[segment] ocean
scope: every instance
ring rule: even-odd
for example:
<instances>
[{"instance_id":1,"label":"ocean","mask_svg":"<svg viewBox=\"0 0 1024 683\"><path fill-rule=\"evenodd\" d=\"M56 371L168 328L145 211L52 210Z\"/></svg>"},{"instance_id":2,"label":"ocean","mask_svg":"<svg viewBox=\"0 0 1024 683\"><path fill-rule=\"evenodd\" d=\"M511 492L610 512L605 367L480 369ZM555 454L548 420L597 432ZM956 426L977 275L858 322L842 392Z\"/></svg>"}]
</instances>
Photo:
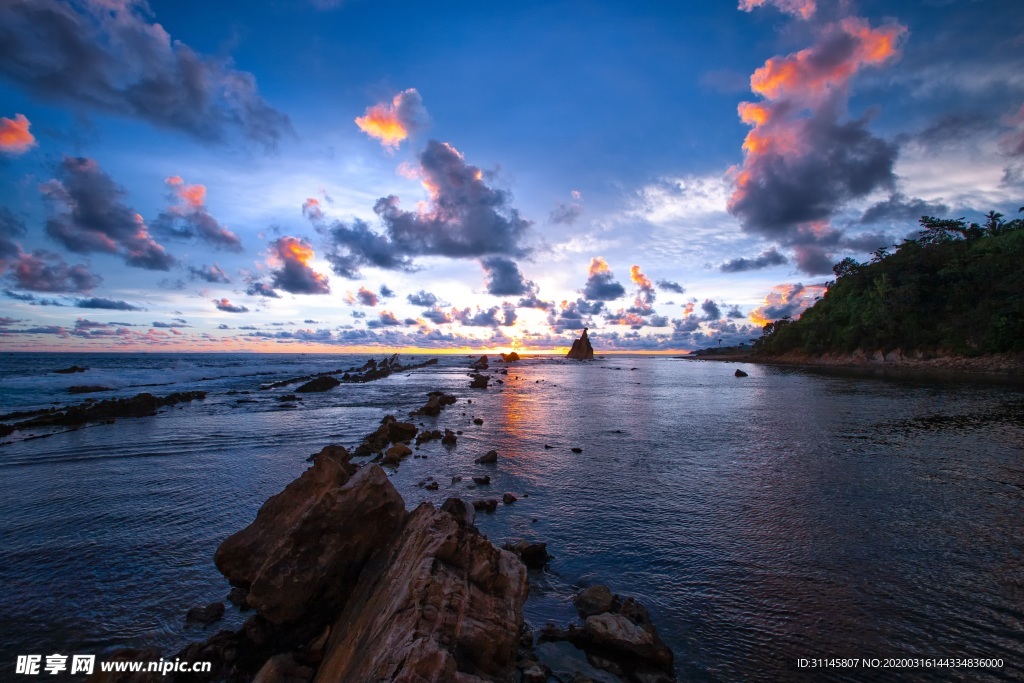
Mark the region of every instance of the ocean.
<instances>
[{"instance_id":1,"label":"ocean","mask_svg":"<svg viewBox=\"0 0 1024 683\"><path fill-rule=\"evenodd\" d=\"M275 380L361 365L371 356L226 354L6 354L0 357L0 414L145 392L208 391L207 398L170 407L153 417L126 419L53 433L16 433L0 439L0 671L11 672L17 654L101 654L114 647L160 647L168 653L245 620L230 604L224 621L207 627L185 625L186 610L224 598L230 587L211 562L218 543L251 521L261 504L307 468L306 458L330 443L355 447L389 413L404 419L438 389L460 398L435 418L414 418L416 424L463 431L454 450L431 441L391 476L410 509L422 501L518 495L519 501L478 517L479 530L497 543L520 538L546 542L553 558L547 571L532 574L525 616L534 629L549 621L564 625L576 616L570 600L578 588L600 582L643 603L675 656L680 681L754 681L813 677L796 663L802 658L1002 658L1003 668L965 671L925 669L886 672L912 679L1021 680L1024 668L1024 393L1020 387L937 380L852 377L800 369L643 356L611 356L584 363L543 356L516 362L487 390L469 389L467 356L439 356L439 364L301 398L293 408L276 399L297 387L259 390ZM829 670L830 680L876 681L878 670ZM102 385L111 391L69 396L71 385ZM476 465L473 460L492 448L500 453L497 465ZM492 485L472 488L471 474L490 473ZM89 370L65 376L52 371L75 364ZM418 487L430 476L441 484L437 492ZM403 356L405 364L430 358Z\"/></svg>"}]
</instances>

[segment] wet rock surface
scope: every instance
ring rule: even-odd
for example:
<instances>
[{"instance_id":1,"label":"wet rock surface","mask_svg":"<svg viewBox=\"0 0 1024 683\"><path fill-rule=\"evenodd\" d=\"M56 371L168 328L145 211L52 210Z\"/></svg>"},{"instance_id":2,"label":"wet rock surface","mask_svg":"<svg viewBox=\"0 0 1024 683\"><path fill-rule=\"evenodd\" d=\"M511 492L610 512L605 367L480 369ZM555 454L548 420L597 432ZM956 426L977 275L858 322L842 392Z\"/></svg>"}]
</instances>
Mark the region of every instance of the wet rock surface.
<instances>
[{"instance_id":1,"label":"wet rock surface","mask_svg":"<svg viewBox=\"0 0 1024 683\"><path fill-rule=\"evenodd\" d=\"M158 397L148 393L142 393L130 398L119 398L96 401L90 399L83 404L44 411L32 411L35 417L6 426L12 431L51 427L72 427L79 426L92 422L103 422L119 418L146 417L156 415L159 408L206 398L206 391L175 392L165 397Z\"/></svg>"}]
</instances>

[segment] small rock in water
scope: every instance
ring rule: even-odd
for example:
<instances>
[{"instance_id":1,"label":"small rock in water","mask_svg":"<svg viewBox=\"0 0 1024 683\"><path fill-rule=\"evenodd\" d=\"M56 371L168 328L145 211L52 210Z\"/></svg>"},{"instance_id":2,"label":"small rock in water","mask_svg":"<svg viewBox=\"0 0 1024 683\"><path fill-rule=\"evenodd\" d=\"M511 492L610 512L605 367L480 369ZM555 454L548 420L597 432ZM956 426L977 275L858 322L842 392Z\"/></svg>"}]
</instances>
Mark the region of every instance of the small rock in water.
<instances>
[{"instance_id":1,"label":"small rock in water","mask_svg":"<svg viewBox=\"0 0 1024 683\"><path fill-rule=\"evenodd\" d=\"M425 490L434 491L438 490L439 486L438 482L435 481L430 483L425 486Z\"/></svg>"},{"instance_id":2,"label":"small rock in water","mask_svg":"<svg viewBox=\"0 0 1024 683\"><path fill-rule=\"evenodd\" d=\"M496 511L498 502L497 499L480 499L473 501L473 508L476 510L484 511L488 513L493 513Z\"/></svg>"},{"instance_id":3,"label":"small rock in water","mask_svg":"<svg viewBox=\"0 0 1024 683\"><path fill-rule=\"evenodd\" d=\"M474 418L473 421L474 424L478 425L482 425L483 423L483 419L481 418Z\"/></svg>"},{"instance_id":4,"label":"small rock in water","mask_svg":"<svg viewBox=\"0 0 1024 683\"><path fill-rule=\"evenodd\" d=\"M582 453L582 448L576 447L572 447L571 450L574 453Z\"/></svg>"},{"instance_id":5,"label":"small rock in water","mask_svg":"<svg viewBox=\"0 0 1024 683\"><path fill-rule=\"evenodd\" d=\"M739 369L736 369L734 375L736 377L747 377L748 375L749 374Z\"/></svg>"},{"instance_id":6,"label":"small rock in water","mask_svg":"<svg viewBox=\"0 0 1024 683\"><path fill-rule=\"evenodd\" d=\"M474 482L480 485L489 485L491 480L490 476L485 475L483 476L474 476L473 479Z\"/></svg>"},{"instance_id":7,"label":"small rock in water","mask_svg":"<svg viewBox=\"0 0 1024 683\"><path fill-rule=\"evenodd\" d=\"M223 602L215 602L203 607L194 607L187 611L186 618L186 623L196 623L206 625L211 624L219 620L223 617L225 610L225 606Z\"/></svg>"},{"instance_id":8,"label":"small rock in water","mask_svg":"<svg viewBox=\"0 0 1024 683\"><path fill-rule=\"evenodd\" d=\"M506 492L503 496L503 503L506 505L512 504L518 500L516 496L511 493Z\"/></svg>"},{"instance_id":9,"label":"small rock in water","mask_svg":"<svg viewBox=\"0 0 1024 683\"><path fill-rule=\"evenodd\" d=\"M544 448L547 449L552 449L553 447L547 444L544 444Z\"/></svg>"},{"instance_id":10,"label":"small rock in water","mask_svg":"<svg viewBox=\"0 0 1024 683\"><path fill-rule=\"evenodd\" d=\"M478 458L474 461L478 464L489 464L496 463L498 454L496 450L489 450L485 455Z\"/></svg>"}]
</instances>

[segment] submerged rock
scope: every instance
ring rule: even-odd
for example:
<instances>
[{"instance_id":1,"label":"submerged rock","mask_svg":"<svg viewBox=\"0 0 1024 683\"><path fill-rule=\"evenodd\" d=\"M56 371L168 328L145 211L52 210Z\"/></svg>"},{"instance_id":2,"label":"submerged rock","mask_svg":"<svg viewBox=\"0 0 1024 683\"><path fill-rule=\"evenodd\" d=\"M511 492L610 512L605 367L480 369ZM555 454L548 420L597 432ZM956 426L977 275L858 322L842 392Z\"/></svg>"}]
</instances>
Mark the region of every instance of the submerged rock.
<instances>
[{"instance_id":1,"label":"submerged rock","mask_svg":"<svg viewBox=\"0 0 1024 683\"><path fill-rule=\"evenodd\" d=\"M300 386L296 389L296 393L302 393L325 392L341 384L341 382L333 376L328 375L324 375L311 380Z\"/></svg>"},{"instance_id":2,"label":"submerged rock","mask_svg":"<svg viewBox=\"0 0 1024 683\"><path fill-rule=\"evenodd\" d=\"M476 373L472 374L472 380L469 388L477 388L484 389L488 388L489 376Z\"/></svg>"},{"instance_id":3,"label":"submerged rock","mask_svg":"<svg viewBox=\"0 0 1024 683\"><path fill-rule=\"evenodd\" d=\"M54 370L53 372L60 374L68 374L81 373L87 371L88 368L84 367L80 367L76 365L73 365L67 368Z\"/></svg>"},{"instance_id":4,"label":"submerged rock","mask_svg":"<svg viewBox=\"0 0 1024 683\"><path fill-rule=\"evenodd\" d=\"M335 622L314 683L334 683L338 681L437 681L512 680L527 584L525 568L513 555L492 546L486 539L460 525L453 516L424 503L411 513L390 550L374 558L361 578L358 589Z\"/></svg>"},{"instance_id":5,"label":"submerged rock","mask_svg":"<svg viewBox=\"0 0 1024 683\"><path fill-rule=\"evenodd\" d=\"M68 392L72 394L76 394L93 393L105 391L109 391L113 390L109 387L98 385L74 385L68 388Z\"/></svg>"},{"instance_id":6,"label":"submerged rock","mask_svg":"<svg viewBox=\"0 0 1024 683\"><path fill-rule=\"evenodd\" d=\"M739 369L736 369L734 375L736 377L747 377L748 375L749 374Z\"/></svg>"},{"instance_id":7,"label":"submerged rock","mask_svg":"<svg viewBox=\"0 0 1024 683\"><path fill-rule=\"evenodd\" d=\"M570 350L565 358L581 360L593 359L594 355L594 351L587 334L588 328L584 328L582 336L574 341Z\"/></svg>"},{"instance_id":8,"label":"submerged rock","mask_svg":"<svg viewBox=\"0 0 1024 683\"><path fill-rule=\"evenodd\" d=\"M485 455L480 457L475 460L475 463L480 464L489 464L496 463L498 455L496 450L489 450Z\"/></svg>"},{"instance_id":9,"label":"submerged rock","mask_svg":"<svg viewBox=\"0 0 1024 683\"><path fill-rule=\"evenodd\" d=\"M209 625L223 618L225 611L225 606L223 602L215 602L209 604L204 607L196 607L189 609L186 615L186 623L196 623L204 625Z\"/></svg>"},{"instance_id":10,"label":"submerged rock","mask_svg":"<svg viewBox=\"0 0 1024 683\"><path fill-rule=\"evenodd\" d=\"M523 540L513 543L507 543L503 547L517 555L527 567L534 569L542 569L549 561L550 557L546 550L547 543L533 543Z\"/></svg>"}]
</instances>

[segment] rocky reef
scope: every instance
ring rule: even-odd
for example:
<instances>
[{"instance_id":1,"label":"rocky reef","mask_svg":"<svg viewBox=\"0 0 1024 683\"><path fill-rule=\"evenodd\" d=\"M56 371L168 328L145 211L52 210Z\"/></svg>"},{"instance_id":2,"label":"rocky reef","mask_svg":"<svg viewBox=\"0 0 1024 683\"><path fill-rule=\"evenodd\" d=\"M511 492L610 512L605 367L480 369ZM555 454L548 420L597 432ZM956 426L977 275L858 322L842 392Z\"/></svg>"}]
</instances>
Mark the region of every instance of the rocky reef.
<instances>
[{"instance_id":1,"label":"rocky reef","mask_svg":"<svg viewBox=\"0 0 1024 683\"><path fill-rule=\"evenodd\" d=\"M582 336L574 341L570 350L565 358L580 360L586 360L593 359L594 355L594 351L587 334L588 328L584 328Z\"/></svg>"}]
</instances>

